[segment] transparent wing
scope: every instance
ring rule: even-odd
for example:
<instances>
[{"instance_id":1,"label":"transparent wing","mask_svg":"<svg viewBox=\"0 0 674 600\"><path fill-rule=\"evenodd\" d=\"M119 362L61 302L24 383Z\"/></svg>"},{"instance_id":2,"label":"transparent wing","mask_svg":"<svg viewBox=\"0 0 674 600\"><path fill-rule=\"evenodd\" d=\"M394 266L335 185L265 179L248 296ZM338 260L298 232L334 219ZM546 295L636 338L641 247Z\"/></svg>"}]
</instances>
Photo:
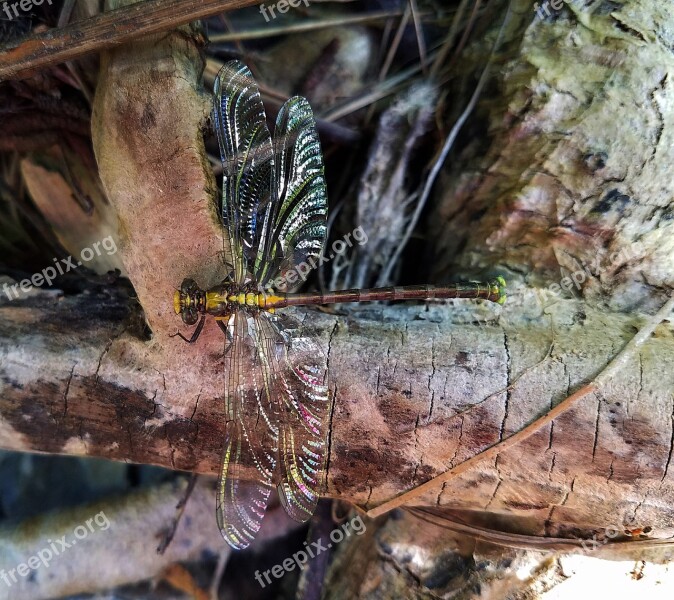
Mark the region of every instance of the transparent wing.
<instances>
[{"instance_id":1,"label":"transparent wing","mask_svg":"<svg viewBox=\"0 0 674 600\"><path fill-rule=\"evenodd\" d=\"M305 522L313 514L320 495L327 452L327 431L330 406L326 376L327 368L325 356L317 342L310 336L302 334L298 322L289 316L275 317L263 312L254 317L238 311L229 323L234 339L225 356L227 425L224 458L218 489L217 513L218 523L224 538L233 547L239 549L247 547L259 531L272 489L276 487L285 510L295 520Z\"/></svg>"},{"instance_id":2,"label":"transparent wing","mask_svg":"<svg viewBox=\"0 0 674 600\"><path fill-rule=\"evenodd\" d=\"M273 281L285 271L303 263L320 255L326 237L327 197L321 148L312 110L306 99L301 97L292 97L284 104L277 117L273 143L274 156L273 187L276 197L260 215L263 223L259 236L259 247L254 268L255 277L260 287L274 286Z\"/></svg>"},{"instance_id":3,"label":"transparent wing","mask_svg":"<svg viewBox=\"0 0 674 600\"><path fill-rule=\"evenodd\" d=\"M285 347L284 341L272 330L259 331L256 319L239 310L231 318L229 326L234 339L225 354L225 397L227 422L224 455L217 496L217 513L218 524L225 540L237 550L247 547L259 531L271 491L274 486L273 478L277 467L278 445L278 414L273 387L275 383L271 370L279 368L276 357Z\"/></svg>"},{"instance_id":4,"label":"transparent wing","mask_svg":"<svg viewBox=\"0 0 674 600\"><path fill-rule=\"evenodd\" d=\"M278 443L279 479L277 486L280 499L287 513L294 519L300 522L308 520L314 512L321 492L325 463L327 456L327 439L330 409L326 358L319 344L310 336L302 333L296 320L286 315L272 318L263 312L258 318L260 330L272 330L267 336L271 338L276 330L285 339L284 352L276 357L279 361L278 368L274 372L276 399L279 406L279 432Z\"/></svg>"},{"instance_id":5,"label":"transparent wing","mask_svg":"<svg viewBox=\"0 0 674 600\"><path fill-rule=\"evenodd\" d=\"M221 220L228 233L228 241L224 251L233 266L235 283L243 283L254 268L259 240L258 220L261 212L274 203L272 193L274 166L272 141L266 122L266 116L257 85L249 69L240 61L231 61L223 66L215 80L213 120L218 139L223 167L223 183L221 212Z\"/></svg>"}]
</instances>

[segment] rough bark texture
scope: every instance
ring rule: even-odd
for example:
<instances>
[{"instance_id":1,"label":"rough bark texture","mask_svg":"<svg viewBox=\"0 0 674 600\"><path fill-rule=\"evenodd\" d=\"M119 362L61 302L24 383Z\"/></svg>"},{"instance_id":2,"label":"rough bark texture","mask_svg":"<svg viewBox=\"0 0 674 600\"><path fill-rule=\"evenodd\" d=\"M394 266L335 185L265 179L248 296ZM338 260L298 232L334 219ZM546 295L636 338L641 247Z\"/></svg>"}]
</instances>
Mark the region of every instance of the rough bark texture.
<instances>
[{"instance_id":1,"label":"rough bark texture","mask_svg":"<svg viewBox=\"0 0 674 600\"><path fill-rule=\"evenodd\" d=\"M204 472L216 471L222 442L222 335L211 322L195 346L168 338L181 325L170 304L174 290L185 276L194 276L202 286L216 282L220 232L212 210L213 180L204 155L200 129L208 102L198 91L198 53L186 37L178 34L117 50L104 56L93 121L94 142L102 183L120 219L120 255L154 334L150 343L131 336L124 321L127 309L114 291L48 301L41 297L1 305L0 371L0 445L7 448L93 455ZM597 373L637 330L640 315L600 311L579 300L559 300L542 308L540 296L524 286L517 286L503 311L491 306L373 308L330 316L310 312L304 323L322 338L331 369L335 394L327 479L328 493L369 507L425 481L524 426ZM652 526L655 538L674 534L671 473L674 339L671 326L665 325L617 379L522 445L416 502L490 513L513 529L539 535L582 535L604 527ZM537 220L512 188L528 159L512 147L496 165L517 160L493 181L486 175L474 206L457 193L439 211L453 211L453 236L459 223L472 223L466 251L457 259L462 267L484 267L501 261L515 272L536 263L538 275L552 274L557 258L539 253L558 249L559 221ZM565 168L567 154L545 143L537 148L548 170ZM551 192L536 182L526 197L542 205ZM649 258L639 269L667 269L668 263ZM564 116L552 111L547 129L560 128ZM447 257L457 248L448 236L441 245ZM635 236L646 219L620 229ZM505 127L514 144L524 134ZM534 227L535 237L510 235ZM656 180L657 170L647 177L639 171L639 181ZM473 222L476 210L485 210L483 220ZM631 46L623 53L641 52L642 46Z\"/></svg>"},{"instance_id":2,"label":"rough bark texture","mask_svg":"<svg viewBox=\"0 0 674 600\"><path fill-rule=\"evenodd\" d=\"M558 12L548 6L550 17L538 18L529 0L514 0L507 44L512 56L498 78L503 94L494 102L484 102L480 118L489 130L454 163L453 175L445 180L446 193L439 199L431 226L437 241L436 276L462 271L468 273L495 265L508 269L513 277L544 287L588 266L591 273L580 285L582 297L593 304L601 303L617 310L650 309L659 305L674 283L674 183L669 175L674 157L674 56L674 25L669 4L658 2L595 2L565 1Z\"/></svg>"}]
</instances>

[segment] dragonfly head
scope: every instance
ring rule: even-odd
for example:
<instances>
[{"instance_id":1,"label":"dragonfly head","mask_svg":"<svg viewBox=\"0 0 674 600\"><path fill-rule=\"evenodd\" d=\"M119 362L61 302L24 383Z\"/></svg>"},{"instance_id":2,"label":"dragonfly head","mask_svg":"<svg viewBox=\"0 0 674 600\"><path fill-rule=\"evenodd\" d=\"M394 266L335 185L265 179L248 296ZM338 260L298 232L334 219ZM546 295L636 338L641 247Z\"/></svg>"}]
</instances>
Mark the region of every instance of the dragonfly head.
<instances>
[{"instance_id":1,"label":"dragonfly head","mask_svg":"<svg viewBox=\"0 0 674 600\"><path fill-rule=\"evenodd\" d=\"M182 283L180 290L177 290L174 295L174 309L176 313L180 315L184 323L188 325L193 325L198 321L200 312L204 311L205 294L192 279L185 279Z\"/></svg>"}]
</instances>

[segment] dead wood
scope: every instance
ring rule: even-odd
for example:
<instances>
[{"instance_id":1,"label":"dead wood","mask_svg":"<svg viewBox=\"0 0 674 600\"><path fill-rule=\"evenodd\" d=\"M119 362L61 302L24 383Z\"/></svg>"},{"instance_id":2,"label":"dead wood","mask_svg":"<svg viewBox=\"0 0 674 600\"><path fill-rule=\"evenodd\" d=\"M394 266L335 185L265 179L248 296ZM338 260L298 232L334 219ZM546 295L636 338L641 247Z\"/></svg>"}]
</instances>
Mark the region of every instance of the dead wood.
<instances>
[{"instance_id":1,"label":"dead wood","mask_svg":"<svg viewBox=\"0 0 674 600\"><path fill-rule=\"evenodd\" d=\"M654 310L664 303L674 282L674 183L668 174L674 157L674 83L672 79L674 32L671 14L656 0L616 5L605 11L601 3L560 2L561 10L554 10L547 1L549 17L539 18L529 0L514 0L505 48L514 48L498 77L503 93L496 102L485 101L472 126L488 130L488 135L478 134L451 162L429 224L435 251L434 261L436 278L459 272L468 273L497 264L510 271L510 279L542 287L559 283L566 276L577 273L580 293L588 302L618 310Z\"/></svg>"},{"instance_id":2,"label":"dead wood","mask_svg":"<svg viewBox=\"0 0 674 600\"><path fill-rule=\"evenodd\" d=\"M638 318L587 310L580 302L561 302L549 308L550 318L518 317L527 307L513 300L511 307L480 328L473 308L378 308L344 317L310 313L305 324L322 336L337 391L332 423L327 493L369 507L425 481L526 425L597 373L633 334ZM37 298L2 305L2 413L0 446L16 450L89 455L209 473L217 473L224 430L220 355L205 353L202 345L160 348L124 333L128 302L109 291L37 303ZM667 499L671 493L670 449L673 375L667 367L674 357L674 339L665 326L599 397L594 394L527 441L418 500L416 504L460 507L520 515L519 526L534 534L580 532L583 528L630 525L635 520L665 534L670 531L671 515Z\"/></svg>"}]
</instances>

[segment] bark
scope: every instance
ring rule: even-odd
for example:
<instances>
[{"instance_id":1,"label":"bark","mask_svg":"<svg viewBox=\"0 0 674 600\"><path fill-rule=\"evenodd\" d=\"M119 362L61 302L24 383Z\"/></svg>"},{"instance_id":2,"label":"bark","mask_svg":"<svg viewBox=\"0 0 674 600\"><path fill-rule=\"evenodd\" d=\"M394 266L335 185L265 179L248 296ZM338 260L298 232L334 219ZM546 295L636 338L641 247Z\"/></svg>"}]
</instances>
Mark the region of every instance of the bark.
<instances>
[{"instance_id":1,"label":"bark","mask_svg":"<svg viewBox=\"0 0 674 600\"><path fill-rule=\"evenodd\" d=\"M589 270L578 288L587 302L617 310L650 310L661 304L674 283L674 183L668 175L674 156L674 84L672 80L674 32L671 13L658 1L612 3L565 1L557 12L550 5L548 17L538 18L529 0L516 0L512 6L508 40L503 46L512 50L498 82L503 91L497 102L484 102L478 118L489 133L472 142L453 163L430 223L436 245L436 277L459 271L466 273L499 264L510 276L505 278L543 287L559 283L564 276Z\"/></svg>"},{"instance_id":2,"label":"bark","mask_svg":"<svg viewBox=\"0 0 674 600\"><path fill-rule=\"evenodd\" d=\"M325 581L325 599L364 599L391 598L420 599L454 598L464 600L548 600L552 598L587 598L589 590L597 589L598 581L607 597L620 597L628 589L641 597L656 598L659 590L672 585L667 565L660 566L637 561L631 563L602 560L608 557L625 559L614 549L627 544L617 540L616 532L602 533L593 540L583 542L554 539L545 541L547 547L559 546L559 551L570 550L570 542L575 542L574 553L554 556L544 550L542 538L531 538L526 545L523 537L500 532L497 544L493 530L466 527L460 519L450 524L442 518L438 521L418 517L419 509L404 511L380 525L369 524L365 530L349 537L339 545ZM628 542L630 547L637 546L643 548L654 543L646 540ZM647 560L653 553L632 551L632 556ZM470 533L466 536L456 532L462 529Z\"/></svg>"},{"instance_id":3,"label":"bark","mask_svg":"<svg viewBox=\"0 0 674 600\"><path fill-rule=\"evenodd\" d=\"M477 325L474 308L375 308L341 316L309 313L304 324L321 336L329 359L336 397L331 427L327 494L371 507L431 478L522 427L597 373L632 335L640 319L626 315L609 315L566 300L549 307L549 318L538 320L514 299L504 311ZM216 474L224 432L220 355L205 354L201 344L163 349L125 333L128 308L124 299L110 291L71 296L38 308L36 299L3 306L2 379L3 410L0 443L4 448L97 456ZM665 325L617 380L520 446L414 503L511 514L523 532L552 535L576 534L589 529L649 525L664 536L671 533L671 430L674 344L670 330ZM169 361L172 349L181 364Z\"/></svg>"},{"instance_id":4,"label":"bark","mask_svg":"<svg viewBox=\"0 0 674 600\"><path fill-rule=\"evenodd\" d=\"M2 304L0 446L13 449L89 455L211 473L217 471L223 435L222 336L211 322L197 344L189 346L168 337L181 326L172 309L172 294L185 276L194 276L202 287L217 282L221 232L213 211L214 180L204 154L201 127L210 102L199 90L199 56L188 37L176 33L104 54L94 110L93 133L101 180L120 220L119 252L153 335L151 342L132 336L127 303L115 289L55 299L42 296ZM330 364L335 401L331 422L326 494L371 507L446 470L529 423L597 373L637 330L640 315L601 310L583 301L544 296L519 283L502 311L495 306L374 307L332 314L308 313L304 324L321 338ZM577 536L608 527L651 526L654 538L673 535L671 458L674 408L674 339L671 326L664 324L616 380L526 442L417 501L420 505L458 508L492 515L493 523L535 535ZM539 275L552 272L552 258L542 262L533 245L526 259L524 241L494 249L504 223L534 228L521 209L503 199L475 226L458 261L464 268L505 262L515 272L524 264L542 264ZM475 207L464 200L451 227L468 220ZM546 251L556 246L539 223L537 243ZM475 205L484 208L494 185L484 182ZM544 147L549 169L567 160ZM511 186L503 175L496 186L502 193ZM443 237L446 255L456 247ZM517 182L521 171L507 172ZM478 236L488 241L479 251Z\"/></svg>"}]
</instances>

